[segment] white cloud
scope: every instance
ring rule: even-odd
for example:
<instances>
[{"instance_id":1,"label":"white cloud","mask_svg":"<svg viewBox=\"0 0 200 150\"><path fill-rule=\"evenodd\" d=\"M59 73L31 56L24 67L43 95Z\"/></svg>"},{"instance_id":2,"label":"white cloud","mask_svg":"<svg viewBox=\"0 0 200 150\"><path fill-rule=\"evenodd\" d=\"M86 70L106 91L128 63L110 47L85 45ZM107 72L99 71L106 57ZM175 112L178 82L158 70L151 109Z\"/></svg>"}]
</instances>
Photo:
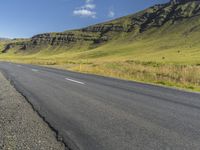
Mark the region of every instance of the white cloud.
<instances>
[{"instance_id":1,"label":"white cloud","mask_svg":"<svg viewBox=\"0 0 200 150\"><path fill-rule=\"evenodd\" d=\"M86 0L86 3L92 3L94 1L92 0Z\"/></svg>"},{"instance_id":2,"label":"white cloud","mask_svg":"<svg viewBox=\"0 0 200 150\"><path fill-rule=\"evenodd\" d=\"M74 12L74 15L85 17L89 17L96 18L96 12L94 11L89 10L85 9L81 9L77 10L74 10L73 14Z\"/></svg>"},{"instance_id":3,"label":"white cloud","mask_svg":"<svg viewBox=\"0 0 200 150\"><path fill-rule=\"evenodd\" d=\"M108 17L111 18L115 17L115 13L113 9L110 9L108 13Z\"/></svg>"},{"instance_id":4,"label":"white cloud","mask_svg":"<svg viewBox=\"0 0 200 150\"><path fill-rule=\"evenodd\" d=\"M95 10L96 6L96 5L92 3L94 1L92 0L86 0L85 3L86 4L78 8L76 8L73 12L73 14L77 16L86 17L96 18L96 14L97 14Z\"/></svg>"},{"instance_id":5,"label":"white cloud","mask_svg":"<svg viewBox=\"0 0 200 150\"><path fill-rule=\"evenodd\" d=\"M96 7L96 5L94 4L87 4L83 6L83 8L88 9L95 9Z\"/></svg>"}]
</instances>

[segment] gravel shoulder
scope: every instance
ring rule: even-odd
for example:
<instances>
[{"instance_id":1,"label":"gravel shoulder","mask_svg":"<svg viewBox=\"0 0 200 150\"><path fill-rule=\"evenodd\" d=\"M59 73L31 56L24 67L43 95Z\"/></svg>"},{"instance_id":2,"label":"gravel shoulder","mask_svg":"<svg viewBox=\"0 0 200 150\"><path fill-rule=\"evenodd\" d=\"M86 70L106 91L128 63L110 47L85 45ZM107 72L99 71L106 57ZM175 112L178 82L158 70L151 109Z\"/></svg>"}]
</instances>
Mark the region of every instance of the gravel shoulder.
<instances>
[{"instance_id":1,"label":"gravel shoulder","mask_svg":"<svg viewBox=\"0 0 200 150\"><path fill-rule=\"evenodd\" d=\"M38 115L32 108L31 106L22 95L20 95L10 83L4 77L0 72L0 150L37 150L64 150L65 148L64 144L56 140L56 135L42 119Z\"/></svg>"}]
</instances>

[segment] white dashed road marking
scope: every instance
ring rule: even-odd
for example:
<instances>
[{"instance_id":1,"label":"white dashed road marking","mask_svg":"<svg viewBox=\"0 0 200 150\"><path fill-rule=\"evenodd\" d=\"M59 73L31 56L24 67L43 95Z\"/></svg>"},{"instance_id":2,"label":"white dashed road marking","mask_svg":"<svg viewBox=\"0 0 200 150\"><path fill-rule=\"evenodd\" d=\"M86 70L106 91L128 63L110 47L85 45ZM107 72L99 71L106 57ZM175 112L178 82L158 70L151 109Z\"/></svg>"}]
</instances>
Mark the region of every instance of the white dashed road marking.
<instances>
[{"instance_id":1,"label":"white dashed road marking","mask_svg":"<svg viewBox=\"0 0 200 150\"><path fill-rule=\"evenodd\" d=\"M80 84L84 85L85 83L78 81L68 78L65 78L66 80Z\"/></svg>"},{"instance_id":2,"label":"white dashed road marking","mask_svg":"<svg viewBox=\"0 0 200 150\"><path fill-rule=\"evenodd\" d=\"M38 72L40 70L34 69L30 69L34 72Z\"/></svg>"}]
</instances>

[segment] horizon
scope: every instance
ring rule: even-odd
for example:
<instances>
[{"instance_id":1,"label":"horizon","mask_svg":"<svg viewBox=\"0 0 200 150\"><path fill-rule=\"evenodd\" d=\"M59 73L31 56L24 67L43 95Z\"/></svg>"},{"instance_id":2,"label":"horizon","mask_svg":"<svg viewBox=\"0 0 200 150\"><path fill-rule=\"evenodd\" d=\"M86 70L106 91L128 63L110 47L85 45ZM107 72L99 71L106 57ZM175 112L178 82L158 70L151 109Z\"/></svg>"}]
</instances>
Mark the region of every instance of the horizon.
<instances>
[{"instance_id":1,"label":"horizon","mask_svg":"<svg viewBox=\"0 0 200 150\"><path fill-rule=\"evenodd\" d=\"M135 13L156 4L167 3L170 0L149 0L151 1L142 0L138 2L126 0L120 0L114 3L114 0L104 1L104 2L96 0L76 0L72 2L72 0L61 0L57 1L53 0L46 1L48 0L39 1L41 0L29 0L27 3L26 0L11 0L6 0L0 7L1 10L6 13L0 17L1 20L4 20L2 24L0 24L0 38L8 38L12 39L17 38L29 38L33 36L41 33L56 32L64 32L62 31L77 29L104 22ZM6 11L10 9L13 11Z\"/></svg>"}]
</instances>

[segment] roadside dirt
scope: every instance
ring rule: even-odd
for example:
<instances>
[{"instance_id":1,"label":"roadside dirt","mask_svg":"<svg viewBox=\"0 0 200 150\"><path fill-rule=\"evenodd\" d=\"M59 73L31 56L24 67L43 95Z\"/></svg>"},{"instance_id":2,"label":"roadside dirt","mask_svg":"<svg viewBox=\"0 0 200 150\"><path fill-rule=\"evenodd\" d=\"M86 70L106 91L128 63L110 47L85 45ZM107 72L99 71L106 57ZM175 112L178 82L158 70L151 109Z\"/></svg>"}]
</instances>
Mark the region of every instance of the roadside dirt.
<instances>
[{"instance_id":1,"label":"roadside dirt","mask_svg":"<svg viewBox=\"0 0 200 150\"><path fill-rule=\"evenodd\" d=\"M0 72L0 150L64 150L65 148L64 144L56 140L56 135L42 119L38 115L32 108L23 96L19 94L9 82L4 77Z\"/></svg>"}]
</instances>

